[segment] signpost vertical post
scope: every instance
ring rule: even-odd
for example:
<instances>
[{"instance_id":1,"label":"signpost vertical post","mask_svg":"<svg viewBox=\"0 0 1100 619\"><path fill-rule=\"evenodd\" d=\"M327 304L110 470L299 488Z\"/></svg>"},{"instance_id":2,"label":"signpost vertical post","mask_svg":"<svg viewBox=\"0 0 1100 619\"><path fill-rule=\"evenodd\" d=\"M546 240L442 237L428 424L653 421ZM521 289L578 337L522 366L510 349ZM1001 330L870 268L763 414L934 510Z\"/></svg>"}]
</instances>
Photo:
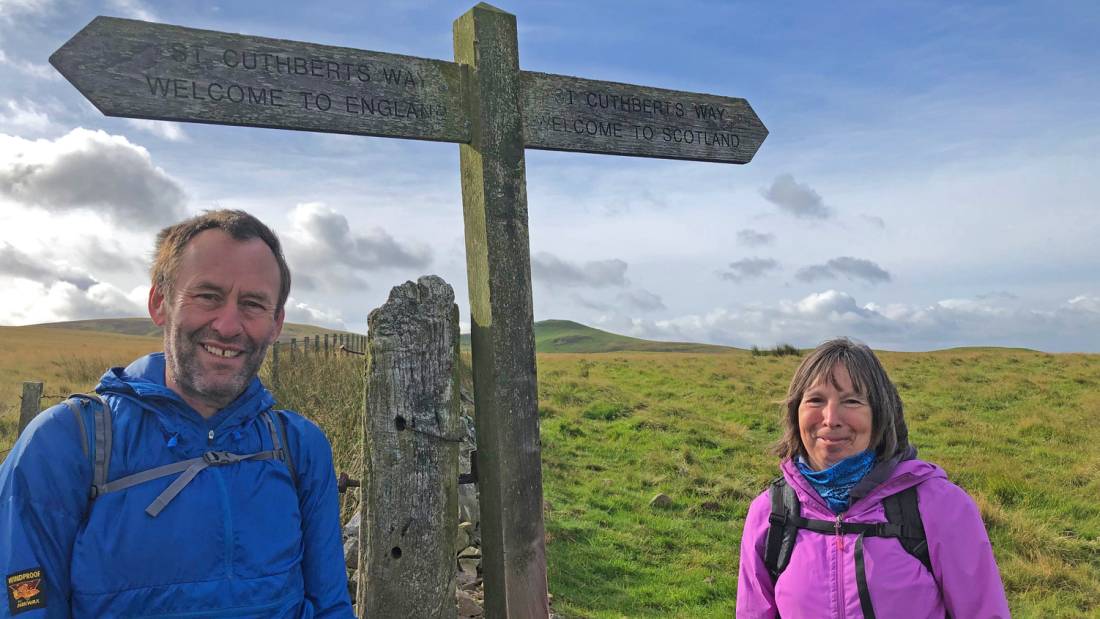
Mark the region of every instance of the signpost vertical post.
<instances>
[{"instance_id":1,"label":"signpost vertical post","mask_svg":"<svg viewBox=\"0 0 1100 619\"><path fill-rule=\"evenodd\" d=\"M454 59L471 73L466 105L471 128L471 142L459 145L471 322L471 342L478 443L482 529L482 567L486 585L485 616L536 618L548 616L540 449L524 153L516 17L481 2L454 22Z\"/></svg>"}]
</instances>

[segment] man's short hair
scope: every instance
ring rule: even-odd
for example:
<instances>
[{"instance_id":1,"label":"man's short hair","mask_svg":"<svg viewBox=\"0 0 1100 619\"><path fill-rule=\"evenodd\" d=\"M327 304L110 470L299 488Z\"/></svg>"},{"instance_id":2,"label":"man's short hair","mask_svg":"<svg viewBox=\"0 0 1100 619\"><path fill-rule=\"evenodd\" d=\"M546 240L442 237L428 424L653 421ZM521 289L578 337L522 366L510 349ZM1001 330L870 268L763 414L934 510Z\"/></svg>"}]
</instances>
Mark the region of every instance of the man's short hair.
<instances>
[{"instance_id":1,"label":"man's short hair","mask_svg":"<svg viewBox=\"0 0 1100 619\"><path fill-rule=\"evenodd\" d=\"M154 259L151 270L151 285L166 294L171 292L184 250L189 242L201 232L212 229L222 230L238 241L246 241L258 237L270 248L277 262L280 274L280 289L276 312L282 311L290 291L291 278L289 268L283 255L280 242L274 232L259 220L248 213L240 210L221 209L205 211L201 214L167 227L159 232L156 239Z\"/></svg>"}]
</instances>

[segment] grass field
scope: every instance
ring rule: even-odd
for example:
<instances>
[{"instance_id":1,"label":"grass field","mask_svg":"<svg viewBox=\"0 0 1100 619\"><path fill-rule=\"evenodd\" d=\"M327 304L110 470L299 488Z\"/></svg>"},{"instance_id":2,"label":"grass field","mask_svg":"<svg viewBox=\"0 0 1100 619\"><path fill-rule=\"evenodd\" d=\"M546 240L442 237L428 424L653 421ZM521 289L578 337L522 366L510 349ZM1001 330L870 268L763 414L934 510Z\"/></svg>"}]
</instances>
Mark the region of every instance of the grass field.
<instances>
[{"instance_id":1,"label":"grass field","mask_svg":"<svg viewBox=\"0 0 1100 619\"><path fill-rule=\"evenodd\" d=\"M665 354L547 355L539 357L540 397L551 587L560 609L569 617L731 617L733 612L740 529L750 500L777 474L776 461L764 452L779 435L777 405L799 359L732 354L701 356ZM882 357L904 398L912 438L923 458L936 462L977 500L986 521L1015 617L1100 617L1100 453L1094 447L1100 439L1100 355L1049 355L997 348L916 354L884 353ZM660 491L674 499L669 509L650 508L647 502Z\"/></svg>"},{"instance_id":2,"label":"grass field","mask_svg":"<svg viewBox=\"0 0 1100 619\"><path fill-rule=\"evenodd\" d=\"M618 352L595 354L539 354L539 391L550 587L558 611L568 618L677 617L688 619L733 616L740 527L749 502L776 474L776 462L765 451L778 436L777 404L799 359L791 356L752 356L747 350L711 354ZM1013 349L963 349L926 353L881 353L904 399L911 435L923 458L936 462L977 500L987 524L1015 617L1100 617L1100 438L1100 355L1053 355ZM357 417L362 396L361 361L350 357L336 364L310 362L284 367L275 391L282 404L310 413L326 430L334 444L338 470L353 470L359 451ZM56 362L61 351L77 350L95 360L123 354L120 364L142 346L158 347L158 341L110 339L135 348L104 353L107 339L77 346L71 334L52 350L41 343L12 355L11 327L0 331L0 394L9 403L30 359L62 380L67 368L90 366L97 362ZM10 442L15 425L10 412L0 416L0 451ZM669 508L650 508L649 500L660 491L673 499ZM47 394L56 392L47 376Z\"/></svg>"},{"instance_id":3,"label":"grass field","mask_svg":"<svg viewBox=\"0 0 1100 619\"><path fill-rule=\"evenodd\" d=\"M22 327L0 327L0 455L10 448L16 437L23 381L39 381L44 383L44 397L41 402L43 408L58 403L70 394L89 391L108 367L126 364L138 356L161 349L161 338L82 330L74 330L37 326Z\"/></svg>"}]
</instances>

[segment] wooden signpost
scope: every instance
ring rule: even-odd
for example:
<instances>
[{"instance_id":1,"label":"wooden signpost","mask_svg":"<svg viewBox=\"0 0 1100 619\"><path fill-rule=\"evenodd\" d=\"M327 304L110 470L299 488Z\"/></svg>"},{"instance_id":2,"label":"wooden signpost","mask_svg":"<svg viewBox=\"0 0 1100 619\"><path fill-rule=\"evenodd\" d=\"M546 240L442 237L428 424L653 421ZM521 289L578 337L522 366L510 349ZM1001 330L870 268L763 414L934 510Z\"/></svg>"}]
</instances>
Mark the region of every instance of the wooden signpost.
<instances>
[{"instance_id":1,"label":"wooden signpost","mask_svg":"<svg viewBox=\"0 0 1100 619\"><path fill-rule=\"evenodd\" d=\"M481 2L454 23L454 62L187 28L99 16L51 56L50 62L105 115L429 140L459 143L471 320L486 617L529 619L548 615L524 149L528 148L733 163L749 163L768 133L746 100L519 70L516 17Z\"/></svg>"}]
</instances>

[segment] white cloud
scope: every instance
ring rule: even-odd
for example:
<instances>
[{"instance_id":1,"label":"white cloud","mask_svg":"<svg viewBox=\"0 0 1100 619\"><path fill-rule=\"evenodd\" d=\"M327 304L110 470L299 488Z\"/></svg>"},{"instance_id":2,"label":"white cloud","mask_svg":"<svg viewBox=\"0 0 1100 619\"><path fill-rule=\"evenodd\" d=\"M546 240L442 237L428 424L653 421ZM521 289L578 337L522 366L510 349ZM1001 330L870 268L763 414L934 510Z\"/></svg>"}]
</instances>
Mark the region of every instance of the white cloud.
<instances>
[{"instance_id":1,"label":"white cloud","mask_svg":"<svg viewBox=\"0 0 1100 619\"><path fill-rule=\"evenodd\" d=\"M289 296L285 307L286 313L286 322L300 323L337 329L347 329L346 325L341 312L337 309L315 306Z\"/></svg>"},{"instance_id":2,"label":"white cloud","mask_svg":"<svg viewBox=\"0 0 1100 619\"><path fill-rule=\"evenodd\" d=\"M333 260L362 269L372 269L390 267L424 267L430 263L431 251L424 247L414 247L403 244L395 239L384 229L375 227L362 234L353 233L345 216L319 202L298 204L290 216L296 234L293 239L304 244L318 259Z\"/></svg>"},{"instance_id":3,"label":"white cloud","mask_svg":"<svg viewBox=\"0 0 1100 619\"><path fill-rule=\"evenodd\" d=\"M631 309L644 312L656 311L666 309L666 307L659 295L653 293L643 289L627 290L619 294L615 297L619 304Z\"/></svg>"},{"instance_id":4,"label":"white cloud","mask_svg":"<svg viewBox=\"0 0 1100 619\"><path fill-rule=\"evenodd\" d=\"M61 75L51 66L47 64L37 63L10 57L0 48L0 65L9 67L22 74L36 79L54 81L59 81L63 79ZM4 14L4 8L0 0L0 15Z\"/></svg>"},{"instance_id":5,"label":"white cloud","mask_svg":"<svg viewBox=\"0 0 1100 619\"><path fill-rule=\"evenodd\" d=\"M842 291L826 290L795 301L783 301L773 304L751 304L715 309L703 314L689 314L670 319L653 321L634 318L630 327L630 335L669 340L687 340L747 347L751 345L768 346L780 343L790 343L803 347L811 347L831 337L846 335L856 337L877 348L905 350L923 350L982 345L1028 347L1054 352L1092 350L1100 348L1100 296L1079 295L1053 307L1022 307L999 305L1005 300L945 299L929 305L858 303L854 297Z\"/></svg>"},{"instance_id":6,"label":"white cloud","mask_svg":"<svg viewBox=\"0 0 1100 619\"><path fill-rule=\"evenodd\" d=\"M531 257L532 278L541 283L551 286L582 286L595 288L610 287L621 287L627 285L628 281L625 276L628 266L625 261L617 259L590 261L580 264L565 261L547 252L538 252Z\"/></svg>"},{"instance_id":7,"label":"white cloud","mask_svg":"<svg viewBox=\"0 0 1100 619\"><path fill-rule=\"evenodd\" d=\"M44 14L52 11L56 3L55 0L0 0L0 19L7 21L11 21L14 17L19 16Z\"/></svg>"},{"instance_id":8,"label":"white cloud","mask_svg":"<svg viewBox=\"0 0 1100 619\"><path fill-rule=\"evenodd\" d=\"M140 0L109 0L109 5L116 11L125 17L146 21L160 21L154 13Z\"/></svg>"},{"instance_id":9,"label":"white cloud","mask_svg":"<svg viewBox=\"0 0 1100 619\"><path fill-rule=\"evenodd\" d=\"M180 184L153 163L147 150L128 141L125 137L78 128L55 140L31 140L0 134L0 194L28 206L40 207L52 212L69 212L79 210L94 210L121 226L157 227L181 219L184 214L185 194Z\"/></svg>"},{"instance_id":10,"label":"white cloud","mask_svg":"<svg viewBox=\"0 0 1100 619\"><path fill-rule=\"evenodd\" d=\"M774 179L772 185L761 192L764 198L786 212L800 218L808 218L825 219L831 216L831 210L825 205L821 196L811 187L807 184L797 182L791 174L781 174Z\"/></svg>"},{"instance_id":11,"label":"white cloud","mask_svg":"<svg viewBox=\"0 0 1100 619\"><path fill-rule=\"evenodd\" d=\"M17 278L3 286L5 294L0 296L0 323L14 325L86 319L142 316L147 314L146 304L148 286L137 287L127 293L108 283L98 282L83 290L69 282L58 281L48 285L27 279Z\"/></svg>"},{"instance_id":12,"label":"white cloud","mask_svg":"<svg viewBox=\"0 0 1100 619\"><path fill-rule=\"evenodd\" d=\"M374 227L363 233L353 231L346 217L341 213L319 202L299 203L290 214L291 228L288 234L281 235L294 276L295 284L306 290L351 288L367 288L368 274L382 269L401 268L425 268L432 262L432 252L428 247L410 244L397 240L381 227Z\"/></svg>"},{"instance_id":13,"label":"white cloud","mask_svg":"<svg viewBox=\"0 0 1100 619\"><path fill-rule=\"evenodd\" d=\"M750 229L743 229L738 231L737 236L737 240L739 244L749 247L757 247L772 244L775 240L775 235L770 233L765 233Z\"/></svg>"},{"instance_id":14,"label":"white cloud","mask_svg":"<svg viewBox=\"0 0 1100 619\"><path fill-rule=\"evenodd\" d=\"M167 121L140 119L126 119L126 122L135 128L172 142L185 142L190 141L189 136L185 133L180 123Z\"/></svg>"},{"instance_id":15,"label":"white cloud","mask_svg":"<svg viewBox=\"0 0 1100 619\"><path fill-rule=\"evenodd\" d=\"M34 109L34 105L24 99L22 102L10 99L0 105L0 126L7 130L20 133L31 132L40 133L52 128L52 122L47 114Z\"/></svg>"},{"instance_id":16,"label":"white cloud","mask_svg":"<svg viewBox=\"0 0 1100 619\"><path fill-rule=\"evenodd\" d=\"M1083 295L1072 298L1068 301L1065 308L1070 311L1095 314L1100 315L1100 297L1096 296L1088 296Z\"/></svg>"},{"instance_id":17,"label":"white cloud","mask_svg":"<svg viewBox=\"0 0 1100 619\"><path fill-rule=\"evenodd\" d=\"M61 281L69 283L85 291L98 282L94 277L66 265L54 265L38 257L31 256L6 243L0 242L0 275L6 275L40 282L46 284Z\"/></svg>"},{"instance_id":18,"label":"white cloud","mask_svg":"<svg viewBox=\"0 0 1100 619\"><path fill-rule=\"evenodd\" d=\"M107 273L140 274L144 277L148 273L149 263L148 255L144 251L141 255L130 253L124 249L125 245L117 237L109 238L103 238L96 236L83 238L75 249L75 255L70 255L68 259L100 275ZM146 235L141 238L142 243L139 248L151 250L153 244L152 235Z\"/></svg>"},{"instance_id":19,"label":"white cloud","mask_svg":"<svg viewBox=\"0 0 1100 619\"><path fill-rule=\"evenodd\" d=\"M761 277L770 271L776 270L779 266L777 260L763 258L752 257L729 263L728 270L719 272L719 277L727 281L740 282L747 279L751 279Z\"/></svg>"},{"instance_id":20,"label":"white cloud","mask_svg":"<svg viewBox=\"0 0 1100 619\"><path fill-rule=\"evenodd\" d=\"M832 279L843 276L851 280L860 280L873 284L882 283L891 281L890 273L877 264L869 260L851 257L838 257L828 261L824 264L807 266L796 272L795 277L803 282L813 282L822 279Z\"/></svg>"}]
</instances>

